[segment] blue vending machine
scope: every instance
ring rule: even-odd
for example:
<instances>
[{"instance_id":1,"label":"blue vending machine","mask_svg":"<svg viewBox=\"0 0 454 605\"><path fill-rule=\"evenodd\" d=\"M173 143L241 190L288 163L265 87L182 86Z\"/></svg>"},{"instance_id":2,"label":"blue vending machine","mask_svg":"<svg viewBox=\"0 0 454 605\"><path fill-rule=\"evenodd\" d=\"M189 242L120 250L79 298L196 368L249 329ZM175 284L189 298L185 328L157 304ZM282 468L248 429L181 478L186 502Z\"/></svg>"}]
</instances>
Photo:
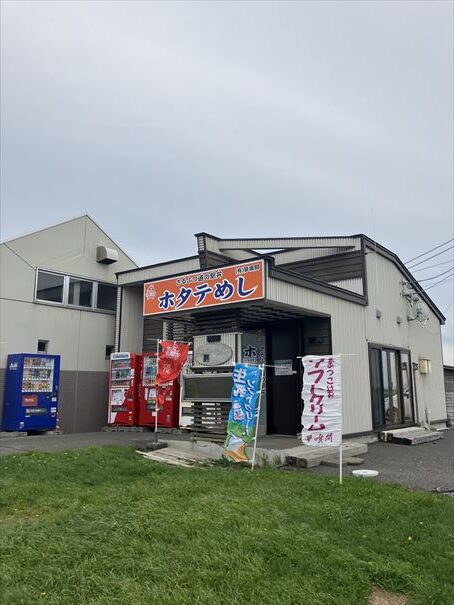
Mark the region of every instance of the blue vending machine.
<instances>
[{"instance_id":1,"label":"blue vending machine","mask_svg":"<svg viewBox=\"0 0 454 605\"><path fill-rule=\"evenodd\" d=\"M58 402L60 356L56 355L34 354L21 353L8 355L4 398L2 430L7 431L44 431L56 429Z\"/></svg>"}]
</instances>

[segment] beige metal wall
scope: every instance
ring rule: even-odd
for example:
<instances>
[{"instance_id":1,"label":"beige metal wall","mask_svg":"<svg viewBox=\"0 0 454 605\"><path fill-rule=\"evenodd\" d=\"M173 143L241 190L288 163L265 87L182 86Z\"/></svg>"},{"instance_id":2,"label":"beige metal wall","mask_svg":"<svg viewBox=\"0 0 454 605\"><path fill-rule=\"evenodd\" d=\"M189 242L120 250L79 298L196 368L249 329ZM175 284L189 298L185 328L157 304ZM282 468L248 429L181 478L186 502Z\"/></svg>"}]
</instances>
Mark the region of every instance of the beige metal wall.
<instances>
[{"instance_id":1,"label":"beige metal wall","mask_svg":"<svg viewBox=\"0 0 454 605\"><path fill-rule=\"evenodd\" d=\"M372 427L368 352L368 342L409 349L413 362L426 357L432 361L432 373L425 375L415 372L417 396L417 419L424 420L427 408L431 422L446 419L446 406L444 396L443 371L440 322L428 308L429 320L424 328L420 322L407 320L407 304L401 293L400 282L405 279L395 265L381 255L370 252L367 256L367 268L369 288L369 306L355 304L271 278L267 278L267 299L312 311L331 315L333 353L355 354L344 358L342 374L344 403L344 434L370 431ZM383 315L377 319L377 308ZM401 323L397 323L397 317L402 319Z\"/></svg>"},{"instance_id":2,"label":"beige metal wall","mask_svg":"<svg viewBox=\"0 0 454 605\"><path fill-rule=\"evenodd\" d=\"M143 286L122 287L120 317L121 317L119 335L118 350L138 353L142 353L143 339Z\"/></svg>"},{"instance_id":3,"label":"beige metal wall","mask_svg":"<svg viewBox=\"0 0 454 605\"><path fill-rule=\"evenodd\" d=\"M165 263L149 267L142 268L138 270L125 273L118 276L118 286L136 282L141 282L171 275L176 275L187 272L200 270L199 257L194 257L173 262Z\"/></svg>"},{"instance_id":4,"label":"beige metal wall","mask_svg":"<svg viewBox=\"0 0 454 605\"><path fill-rule=\"evenodd\" d=\"M407 317L410 309L402 293L402 283L406 279L392 262L369 249L366 258L369 294L369 306L365 308L367 337L370 342L410 349L412 362L417 362L424 357L431 360L432 370L430 374L425 375L415 372L415 378L418 401L418 416L420 421L424 420L426 408L431 421L446 419L446 411L443 375L442 345L440 323L437 317L427 306L422 304L429 318L425 324L416 320L408 321ZM381 318L377 318L377 310L381 312ZM402 320L399 325L397 317Z\"/></svg>"},{"instance_id":5,"label":"beige metal wall","mask_svg":"<svg viewBox=\"0 0 454 605\"><path fill-rule=\"evenodd\" d=\"M343 288L362 295L364 294L363 289L363 282L362 278L354 278L350 279L346 279L334 281L330 281L329 284L337 286Z\"/></svg>"},{"instance_id":6,"label":"beige metal wall","mask_svg":"<svg viewBox=\"0 0 454 605\"><path fill-rule=\"evenodd\" d=\"M446 396L446 409L448 418L451 426L454 426L454 367L445 366L444 369L445 394Z\"/></svg>"},{"instance_id":7,"label":"beige metal wall","mask_svg":"<svg viewBox=\"0 0 454 605\"><path fill-rule=\"evenodd\" d=\"M107 382L108 360L106 360L106 345L114 345L115 314L82 310L49 304L34 303L34 295L36 271L37 267L116 284L115 271L136 266L89 217L84 216L7 242L0 245L0 373L3 377L8 353L36 353L38 340L49 340L48 353L61 355L61 389L59 422L64 432L76 432L99 429L106 422ZM111 265L103 265L96 262L96 249L99 244L118 250L119 260ZM3 406L3 388L0 394L0 406Z\"/></svg>"},{"instance_id":8,"label":"beige metal wall","mask_svg":"<svg viewBox=\"0 0 454 605\"><path fill-rule=\"evenodd\" d=\"M344 421L343 430L344 434L372 431L370 401L368 356L368 350L365 333L364 307L344 300L302 288L298 286L268 277L267 282L267 298L277 302L282 302L292 306L302 308L310 312L316 312L331 315L331 326L332 344L334 353L354 354L343 359L342 378L343 388Z\"/></svg>"}]
</instances>

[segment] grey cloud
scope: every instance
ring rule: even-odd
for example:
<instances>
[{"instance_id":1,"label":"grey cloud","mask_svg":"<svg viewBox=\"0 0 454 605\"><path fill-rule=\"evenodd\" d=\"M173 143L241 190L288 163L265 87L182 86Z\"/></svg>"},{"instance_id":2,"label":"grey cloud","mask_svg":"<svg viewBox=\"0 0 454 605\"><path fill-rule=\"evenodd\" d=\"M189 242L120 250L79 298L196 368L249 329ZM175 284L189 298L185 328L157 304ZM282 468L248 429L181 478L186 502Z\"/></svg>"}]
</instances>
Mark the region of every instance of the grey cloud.
<instances>
[{"instance_id":1,"label":"grey cloud","mask_svg":"<svg viewBox=\"0 0 454 605\"><path fill-rule=\"evenodd\" d=\"M446 2L268 2L264 3L52 2L2 2L2 234L5 238L88 210L141 264L194 253L193 233L202 229L227 236L303 235L366 232L407 259L449 238L452 231L453 165L453 6ZM446 308L452 297L451 282L430 291L440 308ZM452 333L451 318L445 330L447 341Z\"/></svg>"}]
</instances>

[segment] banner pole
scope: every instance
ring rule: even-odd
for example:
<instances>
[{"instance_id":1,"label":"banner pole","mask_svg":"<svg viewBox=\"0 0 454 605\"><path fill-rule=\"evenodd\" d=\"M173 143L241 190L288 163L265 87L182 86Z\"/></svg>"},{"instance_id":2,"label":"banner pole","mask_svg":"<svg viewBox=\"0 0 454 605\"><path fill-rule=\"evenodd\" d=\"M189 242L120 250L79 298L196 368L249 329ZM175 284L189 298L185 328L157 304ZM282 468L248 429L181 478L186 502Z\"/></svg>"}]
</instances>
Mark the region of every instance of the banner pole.
<instances>
[{"instance_id":1,"label":"banner pole","mask_svg":"<svg viewBox=\"0 0 454 605\"><path fill-rule=\"evenodd\" d=\"M157 339L157 347L156 372L156 376L155 409L155 438L154 440L156 445L158 442L157 432L158 430L158 389L159 385L157 384L157 380L159 368L159 352L161 339Z\"/></svg>"},{"instance_id":2,"label":"banner pole","mask_svg":"<svg viewBox=\"0 0 454 605\"><path fill-rule=\"evenodd\" d=\"M256 456L256 452L258 433L261 406L262 392L263 387L264 365L259 366L261 372L260 387L258 404L257 413L254 442L251 469L251 473L254 469Z\"/></svg>"},{"instance_id":3,"label":"banner pole","mask_svg":"<svg viewBox=\"0 0 454 605\"><path fill-rule=\"evenodd\" d=\"M342 436L341 438L340 448L339 455L339 481L340 485L342 485L343 473L343 461L342 442Z\"/></svg>"},{"instance_id":4,"label":"banner pole","mask_svg":"<svg viewBox=\"0 0 454 605\"><path fill-rule=\"evenodd\" d=\"M343 475L343 446L342 448L343 442L343 418L342 399L341 404L340 427L340 440L339 463L339 484L342 485ZM342 377L341 371L342 373L342 365L339 371ZM340 384L342 385L342 378L341 376ZM342 388L341 390L341 396L342 394Z\"/></svg>"}]
</instances>

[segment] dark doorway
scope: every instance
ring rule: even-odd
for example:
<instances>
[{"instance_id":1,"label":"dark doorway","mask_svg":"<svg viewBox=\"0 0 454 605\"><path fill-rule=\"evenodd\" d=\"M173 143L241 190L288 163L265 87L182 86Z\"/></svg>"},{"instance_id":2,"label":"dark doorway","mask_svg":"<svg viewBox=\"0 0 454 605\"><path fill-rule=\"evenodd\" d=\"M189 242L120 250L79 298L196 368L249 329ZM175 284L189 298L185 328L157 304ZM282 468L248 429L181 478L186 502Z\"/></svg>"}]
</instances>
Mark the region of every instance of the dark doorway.
<instances>
[{"instance_id":1,"label":"dark doorway","mask_svg":"<svg viewBox=\"0 0 454 605\"><path fill-rule=\"evenodd\" d=\"M268 406L268 433L287 435L296 435L301 429L301 405L298 364L301 361L296 358L301 355L301 327L299 322L290 322L283 321L268 326L268 363L277 367L269 368L269 385L268 394L271 400Z\"/></svg>"},{"instance_id":2,"label":"dark doorway","mask_svg":"<svg viewBox=\"0 0 454 605\"><path fill-rule=\"evenodd\" d=\"M298 321L281 321L277 323L267 325L267 363L278 367L268 368L267 383L268 433L272 434L295 435L301 431L301 424L302 402L301 398L302 378L302 366L300 356L307 355L318 355L331 354L332 349L331 340L330 317L306 317Z\"/></svg>"}]
</instances>

